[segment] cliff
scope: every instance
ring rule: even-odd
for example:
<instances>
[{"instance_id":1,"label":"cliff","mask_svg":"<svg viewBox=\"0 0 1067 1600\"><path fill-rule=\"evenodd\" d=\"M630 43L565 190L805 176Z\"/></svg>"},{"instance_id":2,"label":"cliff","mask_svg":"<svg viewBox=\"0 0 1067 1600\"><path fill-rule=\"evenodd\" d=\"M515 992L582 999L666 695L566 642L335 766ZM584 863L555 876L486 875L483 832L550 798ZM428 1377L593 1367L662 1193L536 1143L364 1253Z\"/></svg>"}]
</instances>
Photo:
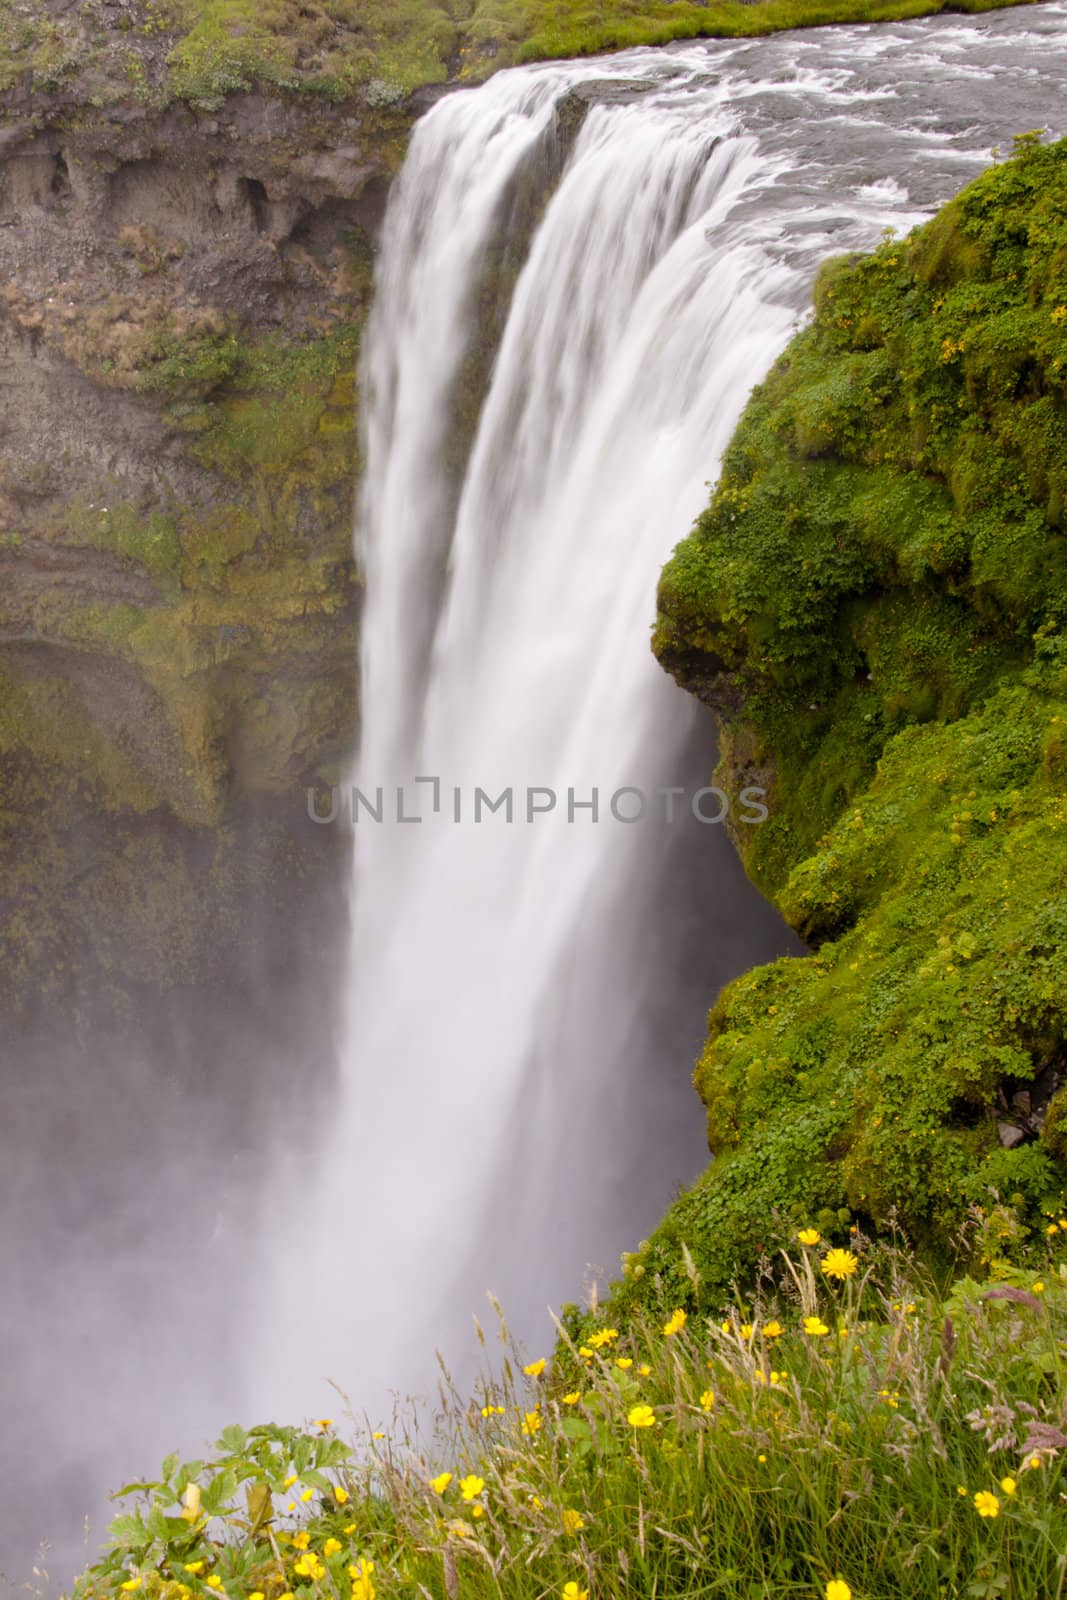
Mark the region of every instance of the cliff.
<instances>
[{"instance_id":1,"label":"cliff","mask_svg":"<svg viewBox=\"0 0 1067 1600\"><path fill-rule=\"evenodd\" d=\"M294 875L335 871L338 844L301 821L304 785L335 769L353 739L357 584L350 545L356 460L354 367L371 285L372 242L411 113L242 93L210 112L184 104L91 106L61 94L26 98L12 91L0 131L0 704L0 960L10 1005L70 980L70 963L122 968L153 984L173 984L209 971L256 883L285 900Z\"/></svg>"},{"instance_id":2,"label":"cliff","mask_svg":"<svg viewBox=\"0 0 1067 1600\"><path fill-rule=\"evenodd\" d=\"M662 574L654 648L663 666L720 714L724 783L737 786L756 774L771 787L771 819L743 842L749 871L811 946L811 955L747 974L719 997L696 1074L714 1159L704 1179L678 1202L646 1248L626 1264L632 1293L659 1279L668 1298L693 1295L683 1244L712 1296L793 1226L902 1223L936 1260L945 1256L969 1206L1011 1200L1036 1232L1062 1211L1067 1175L1067 920L1067 539L1067 142L1045 147L1027 135L1010 161L993 167L905 242L890 240L868 258L830 261L817 282L814 317L753 396L729 449L712 503Z\"/></svg>"}]
</instances>

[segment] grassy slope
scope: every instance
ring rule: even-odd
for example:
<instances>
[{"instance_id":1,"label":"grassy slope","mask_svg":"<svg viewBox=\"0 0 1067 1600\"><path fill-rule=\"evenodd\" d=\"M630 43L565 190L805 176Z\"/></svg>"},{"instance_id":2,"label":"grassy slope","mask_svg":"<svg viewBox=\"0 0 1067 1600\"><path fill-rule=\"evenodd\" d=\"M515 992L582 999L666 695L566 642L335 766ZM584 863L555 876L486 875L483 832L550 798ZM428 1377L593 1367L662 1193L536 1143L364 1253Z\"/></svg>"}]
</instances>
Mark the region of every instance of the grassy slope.
<instances>
[{"instance_id":1,"label":"grassy slope","mask_svg":"<svg viewBox=\"0 0 1067 1600\"><path fill-rule=\"evenodd\" d=\"M664 571L654 649L679 680L745 709L725 716L726 766L775 772L772 818L744 842L749 869L816 951L743 976L718 999L696 1075L716 1161L627 1268L626 1299L657 1283L668 1297L693 1302L681 1245L695 1256L705 1294L716 1295L773 1237L772 1211L829 1225L848 1209L883 1227L895 1215L937 1254L969 1203L995 1190L1020 1202L1031 1225L1059 1203L1067 1176L1067 1088L1053 1100L1040 1138L1004 1150L996 1126L1015 1092L1047 1097L1049 1070L1067 1075L1067 539L1067 142L1044 148L1026 139L1015 159L991 169L905 242L888 241L870 257L828 263L817 286L815 316L753 396L729 450L712 504Z\"/></svg>"},{"instance_id":2,"label":"grassy slope","mask_svg":"<svg viewBox=\"0 0 1067 1600\"><path fill-rule=\"evenodd\" d=\"M962 1279L944 1301L926 1291L905 1256L853 1234L847 1255L795 1241L777 1262L777 1275L720 1319L638 1317L619 1330L602 1321L553 1368L504 1345L495 1372L472 1400L446 1393L431 1448L405 1415L389 1431L359 1427L355 1454L325 1418L305 1433L290 1427L227 1428L207 1463L168 1458L155 1482L128 1488L111 1549L80 1581L75 1600L208 1600L540 1600L897 1600L938 1596L948 1600L1057 1600L1063 1591L1067 1531L1062 1386L1067 1309L1067 1265L1055 1264L1045 1243L1009 1264L1020 1243L1011 1218L1001 1212L983 1229L999 1284ZM1061 1259L1067 1247L1066 1216L1049 1247Z\"/></svg>"},{"instance_id":3,"label":"grassy slope","mask_svg":"<svg viewBox=\"0 0 1067 1600\"><path fill-rule=\"evenodd\" d=\"M89 8L63 9L47 0L41 5L16 4L0 13L0 93L29 79L36 91L66 90L100 104L134 98L159 105L177 97L210 107L230 92L262 85L311 92L339 102L358 92L375 105L395 103L416 87L452 79L479 80L504 65L705 36L754 36L794 27L838 22L890 20L939 12L947 0L764 0L756 5L727 0L702 5L689 0L131 0L114 20ZM955 0L951 9L979 12L995 8L992 0Z\"/></svg>"}]
</instances>

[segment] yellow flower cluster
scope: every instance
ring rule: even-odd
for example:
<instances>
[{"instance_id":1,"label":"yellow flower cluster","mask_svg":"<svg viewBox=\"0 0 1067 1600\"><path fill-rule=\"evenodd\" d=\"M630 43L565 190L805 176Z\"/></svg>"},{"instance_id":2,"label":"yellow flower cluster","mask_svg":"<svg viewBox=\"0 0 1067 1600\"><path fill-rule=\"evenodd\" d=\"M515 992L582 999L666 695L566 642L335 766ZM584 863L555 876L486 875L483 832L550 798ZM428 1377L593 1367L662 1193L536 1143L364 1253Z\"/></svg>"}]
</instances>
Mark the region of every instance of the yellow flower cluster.
<instances>
[{"instance_id":1,"label":"yellow flower cluster","mask_svg":"<svg viewBox=\"0 0 1067 1600\"><path fill-rule=\"evenodd\" d=\"M351 1600L375 1600L377 1591L373 1582L374 1562L367 1560L360 1560L357 1564L353 1564L348 1567L348 1574L352 1584Z\"/></svg>"}]
</instances>

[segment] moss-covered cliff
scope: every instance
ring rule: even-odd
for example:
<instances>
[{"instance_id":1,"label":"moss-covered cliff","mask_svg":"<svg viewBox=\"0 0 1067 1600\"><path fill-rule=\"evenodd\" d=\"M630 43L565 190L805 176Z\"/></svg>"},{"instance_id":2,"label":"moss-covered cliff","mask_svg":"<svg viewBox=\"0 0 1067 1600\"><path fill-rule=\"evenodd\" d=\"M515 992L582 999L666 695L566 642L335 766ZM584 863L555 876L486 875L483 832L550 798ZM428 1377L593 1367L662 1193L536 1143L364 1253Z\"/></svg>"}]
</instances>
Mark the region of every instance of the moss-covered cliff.
<instances>
[{"instance_id":1,"label":"moss-covered cliff","mask_svg":"<svg viewBox=\"0 0 1067 1600\"><path fill-rule=\"evenodd\" d=\"M1067 147L1024 138L1012 159L991 169L905 242L889 239L870 257L829 262L817 282L815 316L754 394L728 451L713 502L663 573L653 648L666 669L719 712L726 786L758 773L772 787L771 819L742 842L750 872L812 946L810 956L754 971L719 997L697 1073L714 1161L627 1270L631 1294L658 1280L672 1301L695 1293L682 1246L689 1250L712 1299L786 1227L855 1216L886 1228L895 1217L936 1253L945 1251L969 1203L986 1203L992 1191L1021 1203L1032 1227L1062 1207L1067 1168L1067 571Z\"/></svg>"}]
</instances>

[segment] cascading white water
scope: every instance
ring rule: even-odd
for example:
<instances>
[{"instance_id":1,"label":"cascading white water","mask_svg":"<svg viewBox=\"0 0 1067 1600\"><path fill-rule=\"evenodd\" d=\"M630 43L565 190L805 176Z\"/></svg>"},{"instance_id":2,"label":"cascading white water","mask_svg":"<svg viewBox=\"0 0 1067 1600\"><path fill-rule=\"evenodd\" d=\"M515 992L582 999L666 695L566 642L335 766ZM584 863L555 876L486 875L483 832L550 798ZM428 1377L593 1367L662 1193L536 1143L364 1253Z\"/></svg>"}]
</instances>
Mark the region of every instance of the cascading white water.
<instances>
[{"instance_id":1,"label":"cascading white water","mask_svg":"<svg viewBox=\"0 0 1067 1600\"><path fill-rule=\"evenodd\" d=\"M270 1369L269 1392L305 1411L316 1403L309 1379L328 1370L362 1403L376 1404L387 1386L428 1382L434 1345L454 1354L485 1289L497 1291L533 1332L546 1302L576 1291L585 1260L611 1261L700 1163L699 1113L657 1126L664 1062L649 1020L670 1011L681 990L671 924L688 902L664 897L704 861L700 934L716 947L701 990L788 944L763 907L742 891L721 829L666 825L660 791L706 783L711 761L707 727L694 754L692 705L656 669L646 642L659 568L700 507L745 400L802 316L818 261L916 222L985 163L995 138L1048 119L1067 64L1062 7L976 26L960 21L680 48L503 73L479 90L446 97L421 121L390 203L364 369L368 461L359 542L366 578L359 789L371 800L383 789L386 821L362 811L356 829L352 978L343 1082L313 1213L345 1220L343 1250L325 1229L320 1267L332 1262L337 1301L313 1339L315 1372L288 1386ZM491 327L485 299L510 281L494 251L540 171L550 192L532 237L507 241L521 261L472 438L458 428ZM626 787L652 796L651 820L631 826L611 816L609 797ZM513 793L515 816L471 814L476 790ZM589 108L570 150L560 150L578 86ZM527 820L527 790L553 789L556 809ZM421 822L396 821L397 786ZM600 817L567 806L600 793Z\"/></svg>"}]
</instances>

